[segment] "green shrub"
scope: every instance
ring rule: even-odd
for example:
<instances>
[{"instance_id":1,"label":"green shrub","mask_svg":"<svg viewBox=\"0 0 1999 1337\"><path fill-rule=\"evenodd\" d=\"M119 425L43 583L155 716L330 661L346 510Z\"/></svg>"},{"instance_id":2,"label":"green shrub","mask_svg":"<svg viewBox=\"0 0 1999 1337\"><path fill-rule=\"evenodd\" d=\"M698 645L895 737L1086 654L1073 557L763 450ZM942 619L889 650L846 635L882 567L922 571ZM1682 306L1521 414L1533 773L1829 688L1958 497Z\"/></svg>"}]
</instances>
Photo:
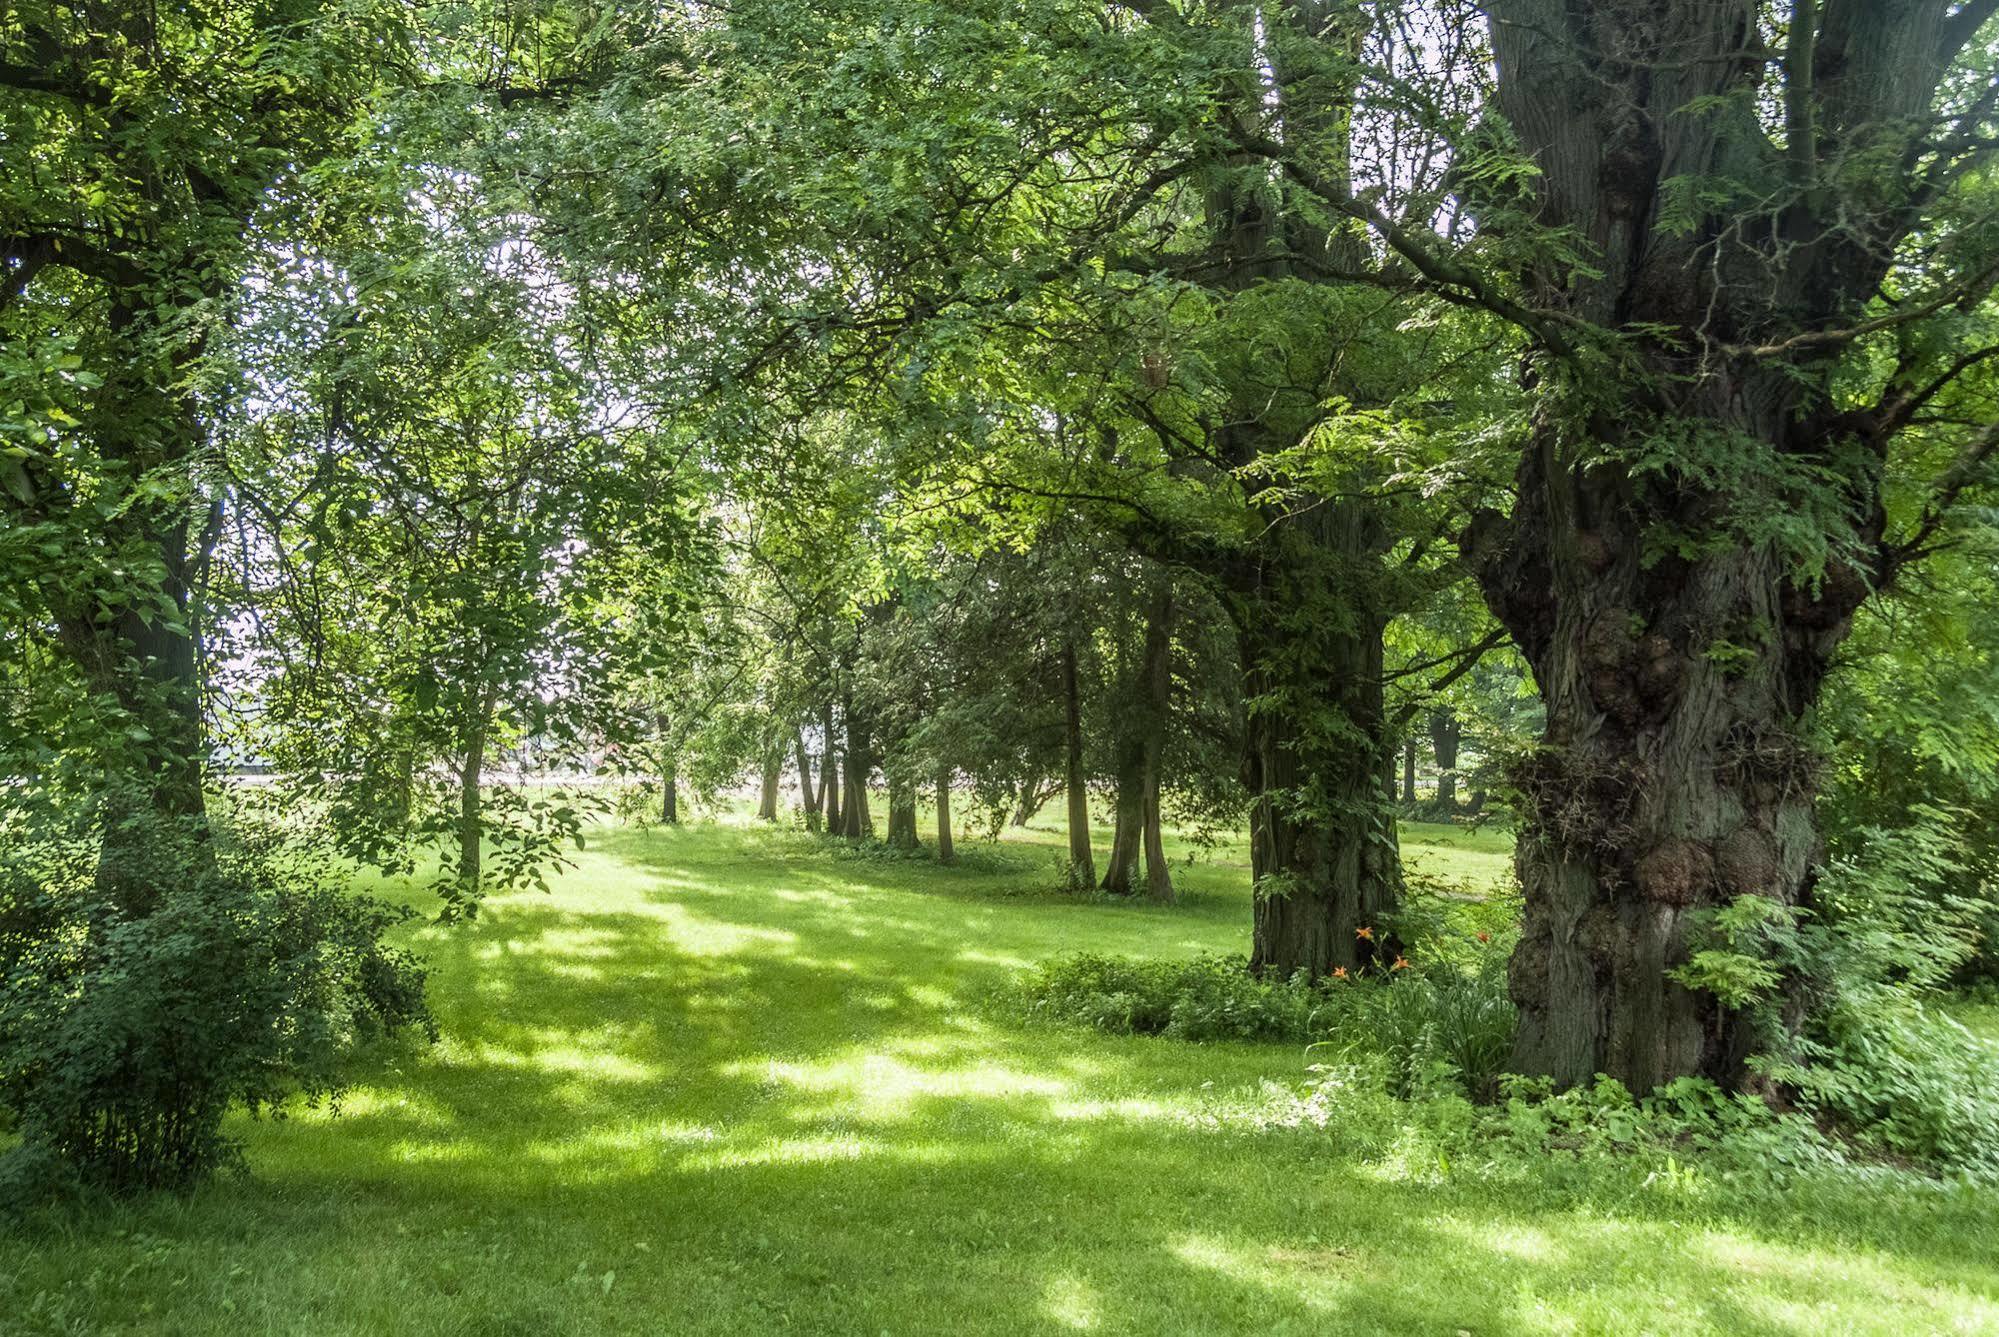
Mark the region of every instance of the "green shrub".
<instances>
[{"instance_id":1,"label":"green shrub","mask_svg":"<svg viewBox=\"0 0 1999 1337\"><path fill-rule=\"evenodd\" d=\"M1385 1065L1392 1091L1401 1097L1446 1086L1476 1100L1492 1100L1511 1046L1516 1014L1505 993L1503 952L1489 948L1465 966L1443 963L1312 985L1301 975L1285 982L1251 976L1242 957L1214 954L1183 960L1152 960L1097 954L1069 955L1038 967L1019 988L1029 1015L1119 1033L1160 1035L1189 1040L1238 1040L1333 1044L1351 1055L1363 1054Z\"/></svg>"},{"instance_id":2,"label":"green shrub","mask_svg":"<svg viewBox=\"0 0 1999 1337\"><path fill-rule=\"evenodd\" d=\"M1384 1060L1390 1092L1404 1099L1446 1088L1482 1104L1495 1100L1510 1053L1518 1015L1506 992L1505 955L1493 950L1465 967L1443 964L1412 968L1379 981L1363 981L1342 992L1337 1039L1350 1052L1369 1052Z\"/></svg>"},{"instance_id":3,"label":"green shrub","mask_svg":"<svg viewBox=\"0 0 1999 1337\"><path fill-rule=\"evenodd\" d=\"M1985 1176L1999 1175L1999 1043L1978 1036L1898 988L1855 989L1817 1017L1787 1052L1764 1059L1759 1066L1801 1105L1850 1135L1861 1147L1904 1158L1933 1169Z\"/></svg>"},{"instance_id":4,"label":"green shrub","mask_svg":"<svg viewBox=\"0 0 1999 1337\"><path fill-rule=\"evenodd\" d=\"M1988 1176L1999 1172L1999 1044L1979 1038L1928 1005L1972 952L1976 908L1937 890L1941 872L1953 866L1949 824L1942 813L1926 813L1923 821L1906 829L1872 831L1864 854L1833 860L1812 907L1790 907L1748 895L1705 915L1693 935L1691 958L1674 976L1689 987L1706 989L1755 1020L1761 1040L1752 1064L1768 1089L1868 1152L1902 1158L1937 1171Z\"/></svg>"},{"instance_id":5,"label":"green shrub","mask_svg":"<svg viewBox=\"0 0 1999 1337\"><path fill-rule=\"evenodd\" d=\"M1096 954L1077 954L1046 963L1031 974L1020 989L1030 1014L1044 1019L1090 1026L1116 1033L1153 1034L1188 1040L1274 1040L1304 1043L1321 1038L1333 1010L1328 990L1299 978L1283 982L1262 980L1250 975L1243 957L1213 953L1186 960L1151 960Z\"/></svg>"},{"instance_id":6,"label":"green shrub","mask_svg":"<svg viewBox=\"0 0 1999 1337\"><path fill-rule=\"evenodd\" d=\"M21 1140L0 1171L16 1199L48 1193L60 1181L113 1190L187 1186L234 1156L220 1124L232 1102L269 1110L294 1097L329 1098L342 1089L341 1059L357 1041L412 1026L429 1029L421 970L407 953L384 946L382 934L406 914L344 894L331 864L269 829L234 823L204 833L155 818L128 819L110 846L103 823L47 815L15 817L0 853L0 1106Z\"/></svg>"}]
</instances>

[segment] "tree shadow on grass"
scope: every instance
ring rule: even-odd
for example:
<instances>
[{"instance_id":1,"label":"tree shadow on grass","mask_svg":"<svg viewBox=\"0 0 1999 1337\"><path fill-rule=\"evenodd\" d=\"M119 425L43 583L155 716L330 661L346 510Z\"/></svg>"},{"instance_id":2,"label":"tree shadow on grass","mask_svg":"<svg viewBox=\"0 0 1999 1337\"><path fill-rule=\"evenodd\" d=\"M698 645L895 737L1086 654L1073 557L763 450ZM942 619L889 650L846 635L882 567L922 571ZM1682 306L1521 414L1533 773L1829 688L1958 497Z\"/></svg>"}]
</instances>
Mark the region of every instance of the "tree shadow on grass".
<instances>
[{"instance_id":1,"label":"tree shadow on grass","mask_svg":"<svg viewBox=\"0 0 1999 1337\"><path fill-rule=\"evenodd\" d=\"M1792 1332L1824 1329L1827 1302L1857 1305L1892 1284L1913 1321L1937 1321L1997 1286L1991 1210L1953 1202L1883 1211L1856 1187L1802 1206L1637 1193L1610 1204L1542 1183L1418 1182L1315 1131L1250 1131L1213 1119L1218 1094L1300 1075L1302 1055L1283 1046L1206 1046L1018 1026L975 1005L1023 960L1090 944L1149 951L1185 936L1170 916L1123 916L1117 908L989 902L889 862L787 858L714 835L686 841L614 833L552 896L502 898L474 925L424 931L445 1041L357 1090L341 1117L245 1126L257 1175L178 1203L155 1203L63 1223L55 1240L21 1249L0 1239L0 1298L71 1297L94 1327L300 1331L1042 1331L1084 1326L1131 1331L1522 1331L1556 1324Z\"/></svg>"}]
</instances>

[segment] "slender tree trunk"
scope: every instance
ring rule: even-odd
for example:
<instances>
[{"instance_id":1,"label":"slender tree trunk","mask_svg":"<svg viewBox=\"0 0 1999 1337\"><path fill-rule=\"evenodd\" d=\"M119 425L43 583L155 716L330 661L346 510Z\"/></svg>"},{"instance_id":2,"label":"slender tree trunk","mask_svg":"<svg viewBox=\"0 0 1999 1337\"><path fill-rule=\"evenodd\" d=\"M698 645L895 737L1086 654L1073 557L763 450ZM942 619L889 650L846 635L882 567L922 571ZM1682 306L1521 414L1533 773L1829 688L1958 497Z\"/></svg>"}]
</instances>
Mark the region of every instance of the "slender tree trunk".
<instances>
[{"instance_id":1,"label":"slender tree trunk","mask_svg":"<svg viewBox=\"0 0 1999 1337\"><path fill-rule=\"evenodd\" d=\"M1080 689L1076 651L1073 642L1064 645L1062 664L1063 687L1065 700L1066 779L1070 886L1074 889L1088 889L1095 884L1094 859L1090 833L1081 718Z\"/></svg>"},{"instance_id":2,"label":"slender tree trunk","mask_svg":"<svg viewBox=\"0 0 1999 1337\"><path fill-rule=\"evenodd\" d=\"M1160 778L1156 764L1146 775L1143 819L1144 823L1144 850L1146 877L1146 896L1155 902L1170 903L1176 899L1170 868L1164 849L1160 794Z\"/></svg>"},{"instance_id":3,"label":"slender tree trunk","mask_svg":"<svg viewBox=\"0 0 1999 1337\"><path fill-rule=\"evenodd\" d=\"M1414 805L1416 801L1416 744L1413 737L1405 740L1402 750L1402 800L1405 804Z\"/></svg>"},{"instance_id":4,"label":"slender tree trunk","mask_svg":"<svg viewBox=\"0 0 1999 1337\"><path fill-rule=\"evenodd\" d=\"M810 756L801 730L794 730L794 747L800 786L800 804L810 831L817 832L821 829L821 792L815 788Z\"/></svg>"},{"instance_id":5,"label":"slender tree trunk","mask_svg":"<svg viewBox=\"0 0 1999 1337\"><path fill-rule=\"evenodd\" d=\"M855 714L850 700L842 711L847 724L847 741L844 800L842 805L844 834L851 839L872 838L874 831L867 787L874 766L868 733L864 721Z\"/></svg>"},{"instance_id":6,"label":"slender tree trunk","mask_svg":"<svg viewBox=\"0 0 1999 1337\"><path fill-rule=\"evenodd\" d=\"M894 848L914 851L921 846L917 823L916 787L906 779L891 775L888 780L889 801L888 842Z\"/></svg>"},{"instance_id":7,"label":"slender tree trunk","mask_svg":"<svg viewBox=\"0 0 1999 1337\"><path fill-rule=\"evenodd\" d=\"M778 819L778 807L782 762L781 753L774 749L763 764L758 819L775 823Z\"/></svg>"},{"instance_id":8,"label":"slender tree trunk","mask_svg":"<svg viewBox=\"0 0 1999 1337\"><path fill-rule=\"evenodd\" d=\"M1172 623L1174 610L1171 584L1163 581L1147 620L1142 666L1145 724L1141 762L1141 791L1140 820L1142 824L1147 896L1156 902L1170 902L1175 898L1170 871L1164 852L1160 802L1166 734L1171 708L1172 678Z\"/></svg>"},{"instance_id":9,"label":"slender tree trunk","mask_svg":"<svg viewBox=\"0 0 1999 1337\"><path fill-rule=\"evenodd\" d=\"M478 713L468 726L459 777L460 791L459 796L457 882L465 895L476 895L481 885L483 832L481 783L484 769L493 699L490 689L483 692L478 703Z\"/></svg>"},{"instance_id":10,"label":"slender tree trunk","mask_svg":"<svg viewBox=\"0 0 1999 1337\"><path fill-rule=\"evenodd\" d=\"M942 864L955 863L955 852L952 833L951 794L953 775L950 769L946 768L939 771L936 786L937 827L937 861Z\"/></svg>"},{"instance_id":11,"label":"slender tree trunk","mask_svg":"<svg viewBox=\"0 0 1999 1337\"><path fill-rule=\"evenodd\" d=\"M663 824L672 825L679 823L679 811L677 793L677 757L669 752L662 760L662 783L663 793L661 820Z\"/></svg>"},{"instance_id":12,"label":"slender tree trunk","mask_svg":"<svg viewBox=\"0 0 1999 1337\"><path fill-rule=\"evenodd\" d=\"M1438 771L1438 779L1435 807L1446 817L1454 815L1457 808L1458 754L1461 735L1461 724L1455 713L1447 709L1431 711L1429 718L1429 730Z\"/></svg>"},{"instance_id":13,"label":"slender tree trunk","mask_svg":"<svg viewBox=\"0 0 1999 1337\"><path fill-rule=\"evenodd\" d=\"M824 755L822 759L820 788L822 794L826 833L837 836L844 834L844 815L841 802L843 777L843 754L836 741L835 720L832 706L828 704L823 710L822 723L826 741Z\"/></svg>"}]
</instances>

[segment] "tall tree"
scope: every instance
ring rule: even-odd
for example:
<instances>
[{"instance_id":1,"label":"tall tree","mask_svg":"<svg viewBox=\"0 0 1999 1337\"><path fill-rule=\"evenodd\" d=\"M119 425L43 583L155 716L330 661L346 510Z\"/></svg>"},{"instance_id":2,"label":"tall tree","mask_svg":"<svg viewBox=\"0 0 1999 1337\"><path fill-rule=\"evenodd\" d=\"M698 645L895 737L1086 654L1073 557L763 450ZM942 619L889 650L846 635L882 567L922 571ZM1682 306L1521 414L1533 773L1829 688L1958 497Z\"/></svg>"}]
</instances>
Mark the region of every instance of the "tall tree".
<instances>
[{"instance_id":1,"label":"tall tree","mask_svg":"<svg viewBox=\"0 0 1999 1337\"><path fill-rule=\"evenodd\" d=\"M78 4L30 0L0 18L0 323L9 347L62 344L91 389L37 436L12 434L0 471L0 520L37 528L63 548L73 577L35 589L36 616L52 629L50 644L72 664L93 712L107 705L125 721L102 736L123 740L99 761L165 816L199 820L207 742L203 721L200 579L216 522L210 432L236 389L212 354L231 317L238 282L259 229L296 213L309 172L343 147L383 54L394 55L407 36L396 6L297 0L171 8L120 0Z\"/></svg>"},{"instance_id":2,"label":"tall tree","mask_svg":"<svg viewBox=\"0 0 1999 1337\"><path fill-rule=\"evenodd\" d=\"M1674 978L1700 914L1741 895L1808 909L1820 861L1808 719L1860 605L1938 543L1953 505L1989 475L1999 438L1990 414L1943 412L1963 376L1999 353L1990 328L1972 319L1999 279L1999 213L1988 168L1995 145L1992 0L1802 0L1771 7L1744 0L1497 0L1489 6L1498 75L1485 142L1510 144L1533 170L1473 191L1487 235L1540 243L1528 264L1465 269L1413 234L1390 237L1467 299L1508 308L1535 336L1536 423L1519 459L1516 504L1470 534L1488 600L1531 663L1548 713L1542 746L1520 781L1528 805L1519 856L1528 914L1511 981L1521 1015L1516 1065L1573 1084L1605 1071L1639 1090L1688 1073L1739 1084L1758 1038L1747 1017Z\"/></svg>"}]
</instances>

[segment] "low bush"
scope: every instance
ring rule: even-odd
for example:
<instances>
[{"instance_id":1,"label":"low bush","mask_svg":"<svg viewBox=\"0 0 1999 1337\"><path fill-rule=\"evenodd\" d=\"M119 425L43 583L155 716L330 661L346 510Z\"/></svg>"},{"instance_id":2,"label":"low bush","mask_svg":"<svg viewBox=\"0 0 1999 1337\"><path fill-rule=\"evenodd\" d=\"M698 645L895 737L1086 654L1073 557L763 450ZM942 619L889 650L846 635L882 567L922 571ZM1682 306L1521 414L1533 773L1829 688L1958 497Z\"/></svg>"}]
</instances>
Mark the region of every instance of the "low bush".
<instances>
[{"instance_id":1,"label":"low bush","mask_svg":"<svg viewBox=\"0 0 1999 1337\"><path fill-rule=\"evenodd\" d=\"M1859 990L1820 1016L1788 1049L1758 1065L1800 1106L1846 1134L1862 1148L1905 1159L1935 1170L1999 1177L1999 1043L1975 1035L1953 1019L1896 989Z\"/></svg>"},{"instance_id":2,"label":"low bush","mask_svg":"<svg viewBox=\"0 0 1999 1337\"><path fill-rule=\"evenodd\" d=\"M1762 1039L1752 1065L1770 1095L1809 1114L1865 1154L1891 1156L1943 1173L1999 1176L1999 1044L1977 1037L1933 1006L1978 942L1977 905L1936 890L1955 859L1945 815L1933 813L1907 828L1874 830L1863 854L1832 860L1810 907L1794 907L1747 895L1703 916L1695 930L1689 962L1674 973L1681 983L1708 990L1755 1021Z\"/></svg>"},{"instance_id":3,"label":"low bush","mask_svg":"<svg viewBox=\"0 0 1999 1337\"><path fill-rule=\"evenodd\" d=\"M1162 1035L1185 1040L1270 1040L1306 1043L1322 1038L1335 1008L1328 989L1297 979L1280 982L1253 978L1243 957L1212 953L1185 960L1152 960L1097 954L1079 954L1056 959L1038 968L1022 983L1021 992L1028 1014L1047 1020L1086 1025L1116 1033Z\"/></svg>"},{"instance_id":4,"label":"low bush","mask_svg":"<svg viewBox=\"0 0 1999 1337\"><path fill-rule=\"evenodd\" d=\"M231 1159L235 1150L220 1128L231 1104L274 1110L293 1098L328 1098L342 1089L342 1059L358 1041L410 1027L429 1029L421 969L407 953L384 945L383 934L406 914L345 894L335 866L272 829L240 821L201 830L151 817L127 817L114 828L101 820L44 815L32 820L16 815L0 851L0 1107L21 1141L0 1164L0 1176L16 1202L45 1196L65 1183L114 1190L188 1186Z\"/></svg>"},{"instance_id":5,"label":"low bush","mask_svg":"<svg viewBox=\"0 0 1999 1337\"><path fill-rule=\"evenodd\" d=\"M1506 992L1504 956L1494 951L1471 963L1469 968L1440 964L1412 968L1380 981L1364 981L1335 995L1340 1004L1335 1041L1351 1054L1373 1054L1384 1062L1390 1092L1402 1099L1447 1088L1481 1104L1496 1099L1511 1048L1518 1015Z\"/></svg>"},{"instance_id":6,"label":"low bush","mask_svg":"<svg viewBox=\"0 0 1999 1337\"><path fill-rule=\"evenodd\" d=\"M1512 1040L1516 1014L1505 994L1503 954L1489 950L1464 964L1437 963L1309 984L1302 975L1286 981L1255 978L1242 957L1214 954L1183 960L1151 960L1096 954L1066 956L1038 967L1019 987L1030 1016L1120 1033L1161 1035L1186 1040L1244 1040L1323 1044L1379 1064L1394 1095L1447 1088L1479 1101L1494 1099Z\"/></svg>"}]
</instances>

